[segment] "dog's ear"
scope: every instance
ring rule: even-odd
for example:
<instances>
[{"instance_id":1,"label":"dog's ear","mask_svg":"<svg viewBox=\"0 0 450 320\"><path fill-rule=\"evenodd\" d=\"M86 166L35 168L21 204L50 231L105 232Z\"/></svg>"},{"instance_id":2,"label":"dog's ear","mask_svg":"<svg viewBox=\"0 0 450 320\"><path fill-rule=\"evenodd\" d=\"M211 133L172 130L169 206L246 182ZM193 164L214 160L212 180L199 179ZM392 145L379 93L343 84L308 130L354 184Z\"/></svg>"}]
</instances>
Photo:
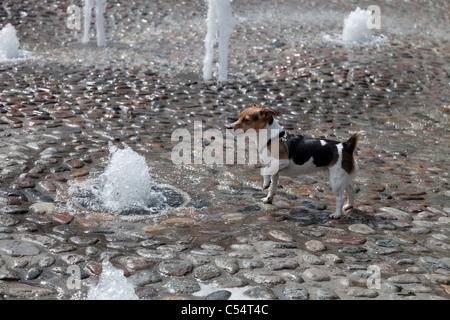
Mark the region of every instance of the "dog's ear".
<instances>
[{"instance_id":1,"label":"dog's ear","mask_svg":"<svg viewBox=\"0 0 450 320\"><path fill-rule=\"evenodd\" d=\"M261 111L260 110L260 115L267 119L273 116L279 116L278 112L270 108L266 107Z\"/></svg>"}]
</instances>

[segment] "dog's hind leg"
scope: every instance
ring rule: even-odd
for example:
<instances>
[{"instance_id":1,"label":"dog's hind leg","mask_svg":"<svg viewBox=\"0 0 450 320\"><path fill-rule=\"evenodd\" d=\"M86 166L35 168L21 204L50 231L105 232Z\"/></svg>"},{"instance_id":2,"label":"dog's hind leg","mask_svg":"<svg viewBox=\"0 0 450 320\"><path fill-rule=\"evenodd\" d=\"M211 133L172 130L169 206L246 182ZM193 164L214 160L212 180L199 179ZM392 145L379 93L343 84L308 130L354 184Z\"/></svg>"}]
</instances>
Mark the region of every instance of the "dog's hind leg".
<instances>
[{"instance_id":1,"label":"dog's hind leg","mask_svg":"<svg viewBox=\"0 0 450 320\"><path fill-rule=\"evenodd\" d=\"M335 195L336 199L336 208L334 213L329 216L334 219L338 219L342 214L342 209L344 204L345 198L344 186L340 186L332 189Z\"/></svg>"},{"instance_id":2,"label":"dog's hind leg","mask_svg":"<svg viewBox=\"0 0 450 320\"><path fill-rule=\"evenodd\" d=\"M337 219L342 215L342 211L345 200L345 190L350 190L349 196L349 200L353 200L353 195L354 193L352 187L348 187L350 186L352 181L352 177L346 173L343 169L336 165L330 168L330 182L331 186L336 198L336 209L334 213L329 216L332 218Z\"/></svg>"},{"instance_id":3,"label":"dog's hind leg","mask_svg":"<svg viewBox=\"0 0 450 320\"><path fill-rule=\"evenodd\" d=\"M344 210L352 209L353 207L354 201L355 189L352 183L349 183L345 190L346 190L348 199L347 198L347 202L344 206Z\"/></svg>"}]
</instances>

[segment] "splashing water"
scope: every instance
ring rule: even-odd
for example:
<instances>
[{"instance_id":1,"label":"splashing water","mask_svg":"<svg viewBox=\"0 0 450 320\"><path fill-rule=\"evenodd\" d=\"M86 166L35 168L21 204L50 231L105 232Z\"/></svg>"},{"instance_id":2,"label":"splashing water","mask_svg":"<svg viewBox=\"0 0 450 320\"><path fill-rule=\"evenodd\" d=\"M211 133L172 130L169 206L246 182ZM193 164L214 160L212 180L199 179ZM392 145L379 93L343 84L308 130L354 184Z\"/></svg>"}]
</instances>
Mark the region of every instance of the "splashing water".
<instances>
[{"instance_id":1,"label":"splashing water","mask_svg":"<svg viewBox=\"0 0 450 320\"><path fill-rule=\"evenodd\" d=\"M25 59L32 58L32 54L28 51L19 49L20 44L18 39L16 30L13 25L7 24L4 28L0 30L0 61L4 61L20 59Z\"/></svg>"},{"instance_id":2,"label":"splashing water","mask_svg":"<svg viewBox=\"0 0 450 320\"><path fill-rule=\"evenodd\" d=\"M371 29L367 26L367 22L370 17L372 13L368 10L360 9L359 6L356 10L351 12L344 20L344 26L342 36L342 40L346 42L352 42L365 43L369 42L373 40Z\"/></svg>"},{"instance_id":3,"label":"splashing water","mask_svg":"<svg viewBox=\"0 0 450 320\"><path fill-rule=\"evenodd\" d=\"M157 190L158 188L153 185L149 173L149 169L145 161L145 157L133 151L129 146L125 145L123 149L116 147L111 142L109 146L110 156L108 164L103 173L96 179L88 180L78 184L72 183L68 193L73 196L78 196L81 205L91 210L102 212L107 212L117 214L134 214L151 213L163 208L166 202L166 198L163 193Z\"/></svg>"},{"instance_id":4,"label":"splashing water","mask_svg":"<svg viewBox=\"0 0 450 320\"><path fill-rule=\"evenodd\" d=\"M96 287L91 287L88 292L87 300L139 300L139 298L136 294L133 286L126 278L121 270L114 268L109 261L105 260L102 264L102 272L98 283Z\"/></svg>"},{"instance_id":5,"label":"splashing water","mask_svg":"<svg viewBox=\"0 0 450 320\"><path fill-rule=\"evenodd\" d=\"M11 24L7 24L0 32L0 60L13 59L19 57L19 41L16 35L16 30Z\"/></svg>"},{"instance_id":6,"label":"splashing water","mask_svg":"<svg viewBox=\"0 0 450 320\"><path fill-rule=\"evenodd\" d=\"M110 149L111 157L109 163L102 176L104 180L104 187L98 197L108 209L115 212L125 209L130 209L149 206L154 207L160 206L163 202L159 194L153 191L151 181L148 173L149 169L145 161L145 157L134 152L131 148L127 146L122 150L110 144Z\"/></svg>"}]
</instances>

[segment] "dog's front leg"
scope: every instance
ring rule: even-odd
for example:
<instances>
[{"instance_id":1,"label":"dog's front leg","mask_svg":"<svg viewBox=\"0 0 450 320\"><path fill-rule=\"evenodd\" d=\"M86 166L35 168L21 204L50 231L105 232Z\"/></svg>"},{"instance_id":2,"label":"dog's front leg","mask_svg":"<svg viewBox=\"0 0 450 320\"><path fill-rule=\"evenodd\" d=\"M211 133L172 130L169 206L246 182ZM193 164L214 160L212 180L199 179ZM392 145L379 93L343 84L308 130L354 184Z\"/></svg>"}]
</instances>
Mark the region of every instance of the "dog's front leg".
<instances>
[{"instance_id":1,"label":"dog's front leg","mask_svg":"<svg viewBox=\"0 0 450 320\"><path fill-rule=\"evenodd\" d=\"M263 190L267 189L270 186L271 182L271 176L269 175L265 175L263 176L264 180L263 185Z\"/></svg>"},{"instance_id":2,"label":"dog's front leg","mask_svg":"<svg viewBox=\"0 0 450 320\"><path fill-rule=\"evenodd\" d=\"M276 193L278 185L279 174L277 173L271 176L270 177L270 185L267 197L263 198L263 203L267 204L271 204Z\"/></svg>"}]
</instances>

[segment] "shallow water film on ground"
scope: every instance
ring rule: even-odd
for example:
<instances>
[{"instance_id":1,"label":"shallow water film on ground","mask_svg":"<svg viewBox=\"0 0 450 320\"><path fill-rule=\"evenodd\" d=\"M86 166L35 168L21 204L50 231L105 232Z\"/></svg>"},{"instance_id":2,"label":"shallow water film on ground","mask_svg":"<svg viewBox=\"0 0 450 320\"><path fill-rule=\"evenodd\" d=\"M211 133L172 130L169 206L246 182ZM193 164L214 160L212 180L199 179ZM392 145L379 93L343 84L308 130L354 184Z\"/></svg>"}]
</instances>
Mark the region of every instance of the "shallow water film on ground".
<instances>
[{"instance_id":1,"label":"shallow water film on ground","mask_svg":"<svg viewBox=\"0 0 450 320\"><path fill-rule=\"evenodd\" d=\"M447 0L419 3L398 0L377 4L379 10L367 9L372 3L361 1L232 1L233 27L227 43L227 81L218 81L218 37L209 40L212 78L205 82L203 75L206 47L208 1L106 1L103 20L93 7L89 37L85 37L83 3L63 1L4 1L0 7L0 217L0 299L108 299L108 290L115 294L126 288L124 295L113 295L110 299L300 299L304 300L351 299L449 299L450 287L449 89L450 50L448 33L449 7ZM327 173L294 177L280 177L278 192L272 204L264 204L260 166L239 159L248 159L249 153L236 154L234 163L212 164L194 161L217 147L218 140L207 136L210 129L223 133L222 149L236 151L234 137L226 136L226 126L237 120L241 111L255 103L278 111L277 122L287 131L305 136L344 141L357 131L367 131L358 144L357 158L360 170L355 180L356 194L355 206L339 219L330 219L336 204ZM191 163L174 164L171 152L181 141L172 137L177 128L192 134Z\"/></svg>"}]
</instances>

